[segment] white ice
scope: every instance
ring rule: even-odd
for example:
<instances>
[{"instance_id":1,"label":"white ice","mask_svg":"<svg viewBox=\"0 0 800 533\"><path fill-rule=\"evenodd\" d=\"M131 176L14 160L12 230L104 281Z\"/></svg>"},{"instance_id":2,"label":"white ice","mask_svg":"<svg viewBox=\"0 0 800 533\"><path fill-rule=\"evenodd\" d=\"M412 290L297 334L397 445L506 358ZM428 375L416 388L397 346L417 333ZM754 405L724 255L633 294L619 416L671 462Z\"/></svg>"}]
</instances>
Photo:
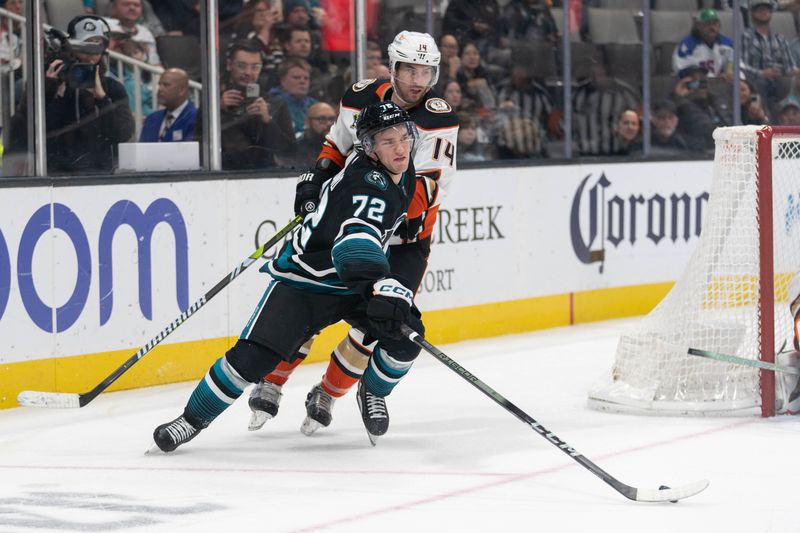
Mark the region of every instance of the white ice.
<instances>
[{"instance_id":1,"label":"white ice","mask_svg":"<svg viewBox=\"0 0 800 533\"><path fill-rule=\"evenodd\" d=\"M244 396L194 440L170 455L145 456L154 427L179 415L195 384L187 383L102 395L81 410L54 410L23 408L0 411L0 532L77 531L165 532L246 531L292 532L309 531L421 532L524 531L593 532L800 532L795 482L800 474L800 419L788 416L773 418L664 418L606 414L586 409L586 391L611 368L617 337L632 321L620 320L440 347L451 357L620 481L638 487L676 486L706 478L712 483L705 492L676 504L649 504L629 501L435 359L423 353L414 368L388 399L392 427L375 448L370 446L352 393L336 402L332 425L309 438L299 433L305 394L325 370L322 364L301 366L285 388L280 414L259 432L247 432L249 413Z\"/></svg>"}]
</instances>

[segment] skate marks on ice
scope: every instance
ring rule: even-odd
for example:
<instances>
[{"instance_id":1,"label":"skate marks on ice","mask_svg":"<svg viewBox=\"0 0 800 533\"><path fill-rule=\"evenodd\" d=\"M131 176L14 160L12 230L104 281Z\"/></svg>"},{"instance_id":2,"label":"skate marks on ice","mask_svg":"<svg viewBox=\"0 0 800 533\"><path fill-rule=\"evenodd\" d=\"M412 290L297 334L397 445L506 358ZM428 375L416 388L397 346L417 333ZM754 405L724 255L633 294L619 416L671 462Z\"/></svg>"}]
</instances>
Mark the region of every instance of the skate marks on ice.
<instances>
[{"instance_id":1,"label":"skate marks on ice","mask_svg":"<svg viewBox=\"0 0 800 533\"><path fill-rule=\"evenodd\" d=\"M142 527L169 522L174 517L224 510L227 507L214 503L194 502L188 505L151 504L137 501L131 494L119 494L103 492L70 492L30 490L13 497L0 497L0 530L4 527L13 527L17 530L44 531L115 531L138 530Z\"/></svg>"}]
</instances>

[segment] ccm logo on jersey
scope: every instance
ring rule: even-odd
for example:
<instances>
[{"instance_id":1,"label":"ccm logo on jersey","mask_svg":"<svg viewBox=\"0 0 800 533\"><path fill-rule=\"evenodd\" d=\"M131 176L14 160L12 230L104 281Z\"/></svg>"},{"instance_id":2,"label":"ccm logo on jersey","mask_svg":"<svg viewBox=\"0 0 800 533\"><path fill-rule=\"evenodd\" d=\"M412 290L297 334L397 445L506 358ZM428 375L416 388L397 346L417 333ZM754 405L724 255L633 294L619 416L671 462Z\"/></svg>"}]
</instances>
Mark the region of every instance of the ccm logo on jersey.
<instances>
[{"instance_id":1,"label":"ccm logo on jersey","mask_svg":"<svg viewBox=\"0 0 800 533\"><path fill-rule=\"evenodd\" d=\"M451 106L444 100L440 98L430 98L426 103L426 108L430 111L434 113L447 113L452 111Z\"/></svg>"},{"instance_id":2,"label":"ccm logo on jersey","mask_svg":"<svg viewBox=\"0 0 800 533\"><path fill-rule=\"evenodd\" d=\"M377 80L374 78L372 79L366 79L359 81L352 86L352 90L355 92L359 92L363 90L371 84Z\"/></svg>"}]
</instances>

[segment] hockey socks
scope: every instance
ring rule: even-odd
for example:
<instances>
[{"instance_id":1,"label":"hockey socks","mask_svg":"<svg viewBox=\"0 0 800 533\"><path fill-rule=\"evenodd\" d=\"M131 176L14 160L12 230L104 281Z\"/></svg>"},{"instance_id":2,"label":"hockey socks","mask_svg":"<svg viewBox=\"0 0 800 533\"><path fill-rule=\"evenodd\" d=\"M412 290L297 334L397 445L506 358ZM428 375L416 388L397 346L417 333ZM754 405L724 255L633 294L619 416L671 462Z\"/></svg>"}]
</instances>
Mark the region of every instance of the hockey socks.
<instances>
[{"instance_id":1,"label":"hockey socks","mask_svg":"<svg viewBox=\"0 0 800 533\"><path fill-rule=\"evenodd\" d=\"M375 345L375 340L370 344L364 344L363 334L352 329L348 335L333 351L321 384L324 391L334 398L342 397L356 384L364 373Z\"/></svg>"},{"instance_id":2,"label":"hockey socks","mask_svg":"<svg viewBox=\"0 0 800 533\"><path fill-rule=\"evenodd\" d=\"M381 348L377 347L362 378L362 382L366 387L368 391L377 396L382 397L389 395L398 382L403 378L413 364L413 361L401 361L394 358Z\"/></svg>"},{"instance_id":3,"label":"hockey socks","mask_svg":"<svg viewBox=\"0 0 800 533\"><path fill-rule=\"evenodd\" d=\"M215 362L203 378L197 385L190 398L184 412L187 419L195 425L206 427L220 414L232 404L242 394L244 389L250 384L245 380L234 370L223 356Z\"/></svg>"}]
</instances>

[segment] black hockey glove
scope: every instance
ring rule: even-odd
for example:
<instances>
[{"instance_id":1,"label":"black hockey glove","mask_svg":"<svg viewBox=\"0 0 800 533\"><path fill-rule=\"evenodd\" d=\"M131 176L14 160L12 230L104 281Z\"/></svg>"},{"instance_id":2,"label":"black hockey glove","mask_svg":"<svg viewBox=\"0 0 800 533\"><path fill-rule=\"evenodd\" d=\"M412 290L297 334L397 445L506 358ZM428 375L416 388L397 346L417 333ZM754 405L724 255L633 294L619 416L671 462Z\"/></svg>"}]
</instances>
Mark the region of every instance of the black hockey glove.
<instances>
[{"instance_id":1,"label":"black hockey glove","mask_svg":"<svg viewBox=\"0 0 800 533\"><path fill-rule=\"evenodd\" d=\"M299 176L296 188L296 193L294 205L294 210L295 214L304 217L308 214L316 210L319 200L321 189L321 185L319 178L312 172L307 172Z\"/></svg>"},{"instance_id":2,"label":"black hockey glove","mask_svg":"<svg viewBox=\"0 0 800 533\"><path fill-rule=\"evenodd\" d=\"M372 331L378 338L385 337L391 339L402 339L401 325L409 321L413 295L412 291L393 278L386 278L376 282L373 287L374 291L372 297L368 302L366 314Z\"/></svg>"}]
</instances>

